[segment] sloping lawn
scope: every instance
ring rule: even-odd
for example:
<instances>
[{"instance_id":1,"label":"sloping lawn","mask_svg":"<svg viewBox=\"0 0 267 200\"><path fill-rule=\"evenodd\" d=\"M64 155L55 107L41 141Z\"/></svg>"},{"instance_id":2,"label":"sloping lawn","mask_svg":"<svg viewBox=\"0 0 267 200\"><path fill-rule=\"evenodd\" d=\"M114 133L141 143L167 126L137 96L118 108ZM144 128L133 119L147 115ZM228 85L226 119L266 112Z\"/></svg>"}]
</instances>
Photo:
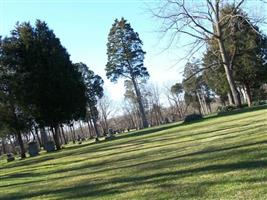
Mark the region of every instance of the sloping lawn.
<instances>
[{"instance_id":1,"label":"sloping lawn","mask_svg":"<svg viewBox=\"0 0 267 200\"><path fill-rule=\"evenodd\" d=\"M195 123L185 125L177 123L130 133L118 134L114 140L97 143L88 142L84 144L68 146L63 151L52 153L43 153L38 157L6 163L3 159L0 164L0 199L92 199L113 199L118 200L139 199L226 199L267 199L267 107L263 109L220 117L211 117Z\"/></svg>"}]
</instances>

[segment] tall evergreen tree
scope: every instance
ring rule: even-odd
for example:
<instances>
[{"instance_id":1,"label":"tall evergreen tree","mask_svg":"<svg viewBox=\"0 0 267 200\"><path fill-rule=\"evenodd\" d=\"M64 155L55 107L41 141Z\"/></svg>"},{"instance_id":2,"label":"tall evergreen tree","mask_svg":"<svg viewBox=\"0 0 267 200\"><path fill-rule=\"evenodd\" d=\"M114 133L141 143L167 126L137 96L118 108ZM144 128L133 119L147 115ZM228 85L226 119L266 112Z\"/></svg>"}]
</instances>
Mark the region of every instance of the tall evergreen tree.
<instances>
[{"instance_id":1,"label":"tall evergreen tree","mask_svg":"<svg viewBox=\"0 0 267 200\"><path fill-rule=\"evenodd\" d=\"M65 48L61 45L60 41L55 35L51 29L49 29L46 23L39 20L37 20L34 28L28 23L17 24L16 28L12 32L11 37L5 39L1 48L3 65L7 68L9 72L15 76L13 89L16 99L24 112L29 113L41 127L49 126L53 131L54 138L57 149L60 149L59 132L59 124L66 122L75 118L79 118L81 115L85 115L85 87L80 73L75 68L71 62L68 54Z\"/></svg>"},{"instance_id":2,"label":"tall evergreen tree","mask_svg":"<svg viewBox=\"0 0 267 200\"><path fill-rule=\"evenodd\" d=\"M87 104L87 113L86 120L92 120L95 130L97 137L99 137L99 131L97 127L98 112L97 107L97 103L98 99L102 98L103 94L103 86L104 82L102 78L91 70L83 63L77 63L75 65L82 76L82 78L86 88L85 92Z\"/></svg>"},{"instance_id":3,"label":"tall evergreen tree","mask_svg":"<svg viewBox=\"0 0 267 200\"><path fill-rule=\"evenodd\" d=\"M146 68L143 63L145 53L142 49L142 42L137 32L135 32L127 21L123 17L120 21L116 19L110 30L108 37L107 49L108 61L106 65L106 74L109 79L114 82L118 80L118 78L123 78L129 80L133 83L134 89L136 95L140 113L142 119L143 127L148 127L148 124L143 103L138 81L145 80L149 78L149 74Z\"/></svg>"},{"instance_id":4,"label":"tall evergreen tree","mask_svg":"<svg viewBox=\"0 0 267 200\"><path fill-rule=\"evenodd\" d=\"M24 53L21 48L20 44L12 37L6 38L0 41L0 122L2 127L2 131L4 131L7 133L15 135L20 147L21 158L26 158L26 153L23 140L22 134L29 129L31 122L31 118L25 111L26 106L21 104L18 97L18 94L23 94L18 89L18 83L21 77L22 76L18 76L17 67L18 63L16 59L19 56L13 53L13 49L16 48L20 49L21 53ZM22 34L28 31L32 32L29 24L25 24L25 29L22 30ZM16 34L13 31L12 35Z\"/></svg>"}]
</instances>

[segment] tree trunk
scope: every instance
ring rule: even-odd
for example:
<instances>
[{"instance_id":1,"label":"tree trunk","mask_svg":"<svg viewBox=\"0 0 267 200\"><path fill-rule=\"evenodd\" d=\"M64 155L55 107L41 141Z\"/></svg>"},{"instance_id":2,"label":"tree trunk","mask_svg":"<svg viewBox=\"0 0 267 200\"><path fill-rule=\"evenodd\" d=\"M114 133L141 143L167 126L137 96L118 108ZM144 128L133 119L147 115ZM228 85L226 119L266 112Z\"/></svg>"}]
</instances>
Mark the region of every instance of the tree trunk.
<instances>
[{"instance_id":1,"label":"tree trunk","mask_svg":"<svg viewBox=\"0 0 267 200\"><path fill-rule=\"evenodd\" d=\"M68 142L63 128L63 125L60 125L61 134L62 134L64 142L64 144L68 144Z\"/></svg>"},{"instance_id":2,"label":"tree trunk","mask_svg":"<svg viewBox=\"0 0 267 200\"><path fill-rule=\"evenodd\" d=\"M15 136L13 136L13 142L11 137L9 134L8 138L11 146L14 153L17 154L16 149L16 144L15 144L17 140Z\"/></svg>"},{"instance_id":3,"label":"tree trunk","mask_svg":"<svg viewBox=\"0 0 267 200\"><path fill-rule=\"evenodd\" d=\"M246 84L245 86L244 84L245 89L245 93L247 101L249 107L251 107L252 103L252 100L250 87Z\"/></svg>"},{"instance_id":4,"label":"tree trunk","mask_svg":"<svg viewBox=\"0 0 267 200\"><path fill-rule=\"evenodd\" d=\"M237 89L240 95L241 103L241 104L246 103L247 103L247 100L244 89L239 87L237 87Z\"/></svg>"},{"instance_id":5,"label":"tree trunk","mask_svg":"<svg viewBox=\"0 0 267 200\"><path fill-rule=\"evenodd\" d=\"M28 134L23 135L26 137L26 142L28 143L29 142L29 138Z\"/></svg>"},{"instance_id":6,"label":"tree trunk","mask_svg":"<svg viewBox=\"0 0 267 200\"><path fill-rule=\"evenodd\" d=\"M75 133L73 133L72 126L70 125L68 125L70 133L73 143L74 145L75 143Z\"/></svg>"},{"instance_id":7,"label":"tree trunk","mask_svg":"<svg viewBox=\"0 0 267 200\"><path fill-rule=\"evenodd\" d=\"M131 129L134 128L136 129L136 127L132 114L128 112L128 119L127 120L130 126L129 126Z\"/></svg>"},{"instance_id":8,"label":"tree trunk","mask_svg":"<svg viewBox=\"0 0 267 200\"><path fill-rule=\"evenodd\" d=\"M71 127L73 138L73 143L75 143L76 139L76 133L74 127L74 125L72 126Z\"/></svg>"},{"instance_id":9,"label":"tree trunk","mask_svg":"<svg viewBox=\"0 0 267 200\"><path fill-rule=\"evenodd\" d=\"M95 130L96 136L97 138L100 137L99 131L97 125L95 118L93 118L92 121L93 121L93 125Z\"/></svg>"},{"instance_id":10,"label":"tree trunk","mask_svg":"<svg viewBox=\"0 0 267 200\"><path fill-rule=\"evenodd\" d=\"M173 100L176 106L176 110L178 111L178 116L179 114L180 119L182 119L182 114L179 103L178 104L178 100L177 102L174 98Z\"/></svg>"},{"instance_id":11,"label":"tree trunk","mask_svg":"<svg viewBox=\"0 0 267 200\"><path fill-rule=\"evenodd\" d=\"M210 113L212 113L211 104L212 103L208 103L209 114Z\"/></svg>"},{"instance_id":12,"label":"tree trunk","mask_svg":"<svg viewBox=\"0 0 267 200\"><path fill-rule=\"evenodd\" d=\"M200 107L199 112L201 114L205 115L205 111L202 103L203 103L200 96L199 92L197 91L196 93L198 101L199 107Z\"/></svg>"},{"instance_id":13,"label":"tree trunk","mask_svg":"<svg viewBox=\"0 0 267 200\"><path fill-rule=\"evenodd\" d=\"M33 131L34 130L30 130L31 135L32 134L34 142L35 140L36 142L36 137Z\"/></svg>"},{"instance_id":14,"label":"tree trunk","mask_svg":"<svg viewBox=\"0 0 267 200\"><path fill-rule=\"evenodd\" d=\"M62 133L60 129L60 127L58 127L58 132L60 140L60 144L63 144L64 142L63 134Z\"/></svg>"},{"instance_id":15,"label":"tree trunk","mask_svg":"<svg viewBox=\"0 0 267 200\"><path fill-rule=\"evenodd\" d=\"M79 121L79 128L80 126L81 135L85 136L84 135L83 128L82 129L81 121Z\"/></svg>"},{"instance_id":16,"label":"tree trunk","mask_svg":"<svg viewBox=\"0 0 267 200\"><path fill-rule=\"evenodd\" d=\"M232 92L234 103L237 107L240 107L241 105L241 101L239 91L238 93L237 88L233 77L233 73L231 67L229 57L227 54L223 41L223 39L220 22L219 15L219 13L216 18L217 21L216 26L217 37L217 41L219 46L221 56L226 75L227 80L230 87L231 92Z\"/></svg>"},{"instance_id":17,"label":"tree trunk","mask_svg":"<svg viewBox=\"0 0 267 200\"><path fill-rule=\"evenodd\" d=\"M87 122L89 136L90 139L93 137L90 124L88 119Z\"/></svg>"},{"instance_id":18,"label":"tree trunk","mask_svg":"<svg viewBox=\"0 0 267 200\"><path fill-rule=\"evenodd\" d=\"M105 128L104 133L108 133L109 125L108 126L108 121L106 116L104 116L104 124Z\"/></svg>"},{"instance_id":19,"label":"tree trunk","mask_svg":"<svg viewBox=\"0 0 267 200\"><path fill-rule=\"evenodd\" d=\"M184 113L184 109L182 105L182 100L181 102L179 95L177 98L179 106L179 108L181 115L182 119L183 119L185 114Z\"/></svg>"},{"instance_id":20,"label":"tree trunk","mask_svg":"<svg viewBox=\"0 0 267 200\"><path fill-rule=\"evenodd\" d=\"M59 125L54 126L56 127L51 127L51 129L53 136L56 148L56 150L60 150L61 148L61 146L59 138Z\"/></svg>"},{"instance_id":21,"label":"tree trunk","mask_svg":"<svg viewBox=\"0 0 267 200\"><path fill-rule=\"evenodd\" d=\"M226 57L226 53L223 45L222 42L219 42L220 46L221 56L224 63L223 65L225 70L227 80L230 87L231 92L233 96L233 101L235 105L240 106L241 104L240 96L239 96L235 82L232 75L232 70L230 69L229 62L228 58Z\"/></svg>"},{"instance_id":22,"label":"tree trunk","mask_svg":"<svg viewBox=\"0 0 267 200\"><path fill-rule=\"evenodd\" d=\"M206 97L204 93L202 91L202 96L201 94L203 102L203 103L205 110L206 114L207 114L211 113L209 112L206 100Z\"/></svg>"},{"instance_id":23,"label":"tree trunk","mask_svg":"<svg viewBox=\"0 0 267 200\"><path fill-rule=\"evenodd\" d=\"M48 142L48 138L47 133L44 127L42 127L40 128L41 138L41 143L42 143L45 150L46 150L46 143Z\"/></svg>"},{"instance_id":24,"label":"tree trunk","mask_svg":"<svg viewBox=\"0 0 267 200\"><path fill-rule=\"evenodd\" d=\"M92 135L92 136L96 136L96 133L93 122L92 121L94 120L90 119L89 121L91 129Z\"/></svg>"},{"instance_id":25,"label":"tree trunk","mask_svg":"<svg viewBox=\"0 0 267 200\"><path fill-rule=\"evenodd\" d=\"M144 107L142 101L142 99L140 91L136 82L135 78L133 76L132 80L133 84L136 94L139 107L139 109L141 116L143 128L147 128L148 126L147 118L146 117Z\"/></svg>"},{"instance_id":26,"label":"tree trunk","mask_svg":"<svg viewBox=\"0 0 267 200\"><path fill-rule=\"evenodd\" d=\"M3 137L1 138L2 150L3 154L6 154L6 149L5 138Z\"/></svg>"},{"instance_id":27,"label":"tree trunk","mask_svg":"<svg viewBox=\"0 0 267 200\"><path fill-rule=\"evenodd\" d=\"M44 146L39 136L38 132L38 128L36 127L34 128L36 137L41 148L42 147Z\"/></svg>"},{"instance_id":28,"label":"tree trunk","mask_svg":"<svg viewBox=\"0 0 267 200\"><path fill-rule=\"evenodd\" d=\"M201 108L200 104L197 109L198 109L199 114L202 115Z\"/></svg>"},{"instance_id":29,"label":"tree trunk","mask_svg":"<svg viewBox=\"0 0 267 200\"><path fill-rule=\"evenodd\" d=\"M21 132L19 130L17 133L17 137L20 148L20 152L21 156L22 159L26 158L26 153L23 141Z\"/></svg>"},{"instance_id":30,"label":"tree trunk","mask_svg":"<svg viewBox=\"0 0 267 200\"><path fill-rule=\"evenodd\" d=\"M229 105L234 105L233 95L232 94L230 90L227 94L228 99L229 103Z\"/></svg>"}]
</instances>

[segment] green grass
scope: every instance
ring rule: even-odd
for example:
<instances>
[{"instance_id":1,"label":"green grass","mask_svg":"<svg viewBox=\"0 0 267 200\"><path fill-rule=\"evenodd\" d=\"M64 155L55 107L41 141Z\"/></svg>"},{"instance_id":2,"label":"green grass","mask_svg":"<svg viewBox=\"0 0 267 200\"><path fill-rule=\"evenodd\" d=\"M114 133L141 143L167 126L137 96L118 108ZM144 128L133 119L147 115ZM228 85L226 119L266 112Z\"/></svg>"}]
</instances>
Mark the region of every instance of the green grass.
<instances>
[{"instance_id":1,"label":"green grass","mask_svg":"<svg viewBox=\"0 0 267 200\"><path fill-rule=\"evenodd\" d=\"M237 113L232 115L216 117L214 116L192 124L173 124L120 135L113 141L105 141L95 144L89 142L81 145L72 145L59 152L51 153L43 153L38 157L7 163L2 159L0 166L0 199L107 199L165 199L267 199L267 109L263 107L254 111L248 110L243 113Z\"/></svg>"}]
</instances>

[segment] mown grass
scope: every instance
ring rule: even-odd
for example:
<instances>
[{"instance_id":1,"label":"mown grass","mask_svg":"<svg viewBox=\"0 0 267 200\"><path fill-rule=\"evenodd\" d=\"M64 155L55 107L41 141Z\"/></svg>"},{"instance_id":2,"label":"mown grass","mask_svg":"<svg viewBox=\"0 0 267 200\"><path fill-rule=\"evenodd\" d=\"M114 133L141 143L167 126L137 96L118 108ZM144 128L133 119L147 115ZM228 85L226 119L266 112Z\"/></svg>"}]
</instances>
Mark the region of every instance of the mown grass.
<instances>
[{"instance_id":1,"label":"mown grass","mask_svg":"<svg viewBox=\"0 0 267 200\"><path fill-rule=\"evenodd\" d=\"M84 144L68 146L62 151L48 154L44 153L38 157L6 163L2 159L0 169L0 199L104 199L216 199L267 199L267 109L263 107L254 111L248 110L243 113L237 113L229 116L211 117L195 123L189 124L176 123L135 132L118 135L115 140L95 143L88 142Z\"/></svg>"}]
</instances>

